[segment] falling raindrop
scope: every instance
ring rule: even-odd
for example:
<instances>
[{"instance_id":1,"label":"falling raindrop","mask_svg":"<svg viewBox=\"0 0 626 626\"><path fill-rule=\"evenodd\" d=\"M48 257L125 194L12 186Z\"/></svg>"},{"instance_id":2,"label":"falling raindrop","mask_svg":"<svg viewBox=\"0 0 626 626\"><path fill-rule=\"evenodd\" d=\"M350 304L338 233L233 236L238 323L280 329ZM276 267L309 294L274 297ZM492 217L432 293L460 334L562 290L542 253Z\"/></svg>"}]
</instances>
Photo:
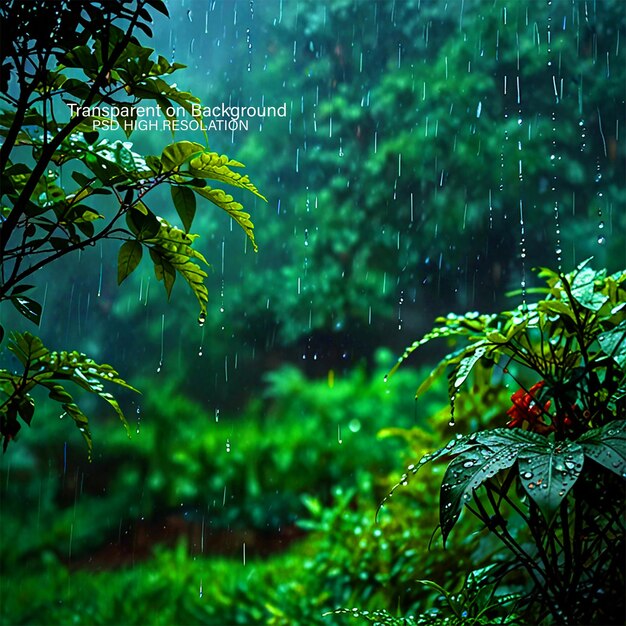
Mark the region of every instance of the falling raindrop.
<instances>
[{"instance_id":1,"label":"falling raindrop","mask_svg":"<svg viewBox=\"0 0 626 626\"><path fill-rule=\"evenodd\" d=\"M160 373L163 365L164 353L164 334L165 314L162 314L161 319L161 323L160 354L159 363L156 372Z\"/></svg>"},{"instance_id":2,"label":"falling raindrop","mask_svg":"<svg viewBox=\"0 0 626 626\"><path fill-rule=\"evenodd\" d=\"M250 72L252 67L252 45L250 32L250 28L246 28L246 40L248 52L248 54L247 71Z\"/></svg>"},{"instance_id":3,"label":"falling raindrop","mask_svg":"<svg viewBox=\"0 0 626 626\"><path fill-rule=\"evenodd\" d=\"M99 276L98 287L97 296L100 297L101 295L102 290L103 270L103 247L101 243L100 248L100 267Z\"/></svg>"},{"instance_id":4,"label":"falling raindrop","mask_svg":"<svg viewBox=\"0 0 626 626\"><path fill-rule=\"evenodd\" d=\"M523 207L523 202L521 197L519 201L520 215L519 219L520 221L520 246L521 268L521 279L522 301L522 306L526 311L526 265L525 261L526 253L526 248L525 229Z\"/></svg>"}]
</instances>

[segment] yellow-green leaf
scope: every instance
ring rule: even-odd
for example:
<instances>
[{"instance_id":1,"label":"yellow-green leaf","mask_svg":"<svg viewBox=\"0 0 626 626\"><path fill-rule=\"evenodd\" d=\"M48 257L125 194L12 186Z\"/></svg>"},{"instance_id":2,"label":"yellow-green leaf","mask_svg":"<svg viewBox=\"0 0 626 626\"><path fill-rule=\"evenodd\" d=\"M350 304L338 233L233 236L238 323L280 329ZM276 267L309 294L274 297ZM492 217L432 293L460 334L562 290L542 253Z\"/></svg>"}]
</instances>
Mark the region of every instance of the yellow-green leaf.
<instances>
[{"instance_id":1,"label":"yellow-green leaf","mask_svg":"<svg viewBox=\"0 0 626 626\"><path fill-rule=\"evenodd\" d=\"M187 141L180 141L168 145L163 151L160 160L164 170L170 171L178 168L194 155L203 151L204 147L200 144Z\"/></svg>"},{"instance_id":2,"label":"yellow-green leaf","mask_svg":"<svg viewBox=\"0 0 626 626\"><path fill-rule=\"evenodd\" d=\"M211 152L204 152L190 160L189 167L189 173L194 176L200 178L209 178L223 182L232 186L243 188L253 193L260 198L266 201L266 199L249 179L247 175L242 175L231 170L229 166L241 167L240 163L231 161L227 156Z\"/></svg>"},{"instance_id":3,"label":"yellow-green leaf","mask_svg":"<svg viewBox=\"0 0 626 626\"><path fill-rule=\"evenodd\" d=\"M250 214L243 210L243 205L233 199L233 197L220 189L214 189L208 186L203 188L194 187L194 191L224 210L239 224L249 238L255 251L258 249L253 232L254 226L250 218Z\"/></svg>"}]
</instances>

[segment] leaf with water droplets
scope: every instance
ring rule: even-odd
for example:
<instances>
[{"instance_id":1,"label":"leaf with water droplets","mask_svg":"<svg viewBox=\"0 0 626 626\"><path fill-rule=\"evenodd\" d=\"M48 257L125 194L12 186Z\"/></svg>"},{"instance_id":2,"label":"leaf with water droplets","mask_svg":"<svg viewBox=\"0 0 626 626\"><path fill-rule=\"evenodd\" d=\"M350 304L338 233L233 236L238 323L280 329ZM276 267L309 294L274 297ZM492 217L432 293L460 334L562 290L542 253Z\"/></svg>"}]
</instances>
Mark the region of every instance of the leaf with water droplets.
<instances>
[{"instance_id":1,"label":"leaf with water droplets","mask_svg":"<svg viewBox=\"0 0 626 626\"><path fill-rule=\"evenodd\" d=\"M323 617L331 615L348 615L375 624L385 626L407 626L409 623L405 617L395 617L386 611L384 610L376 610L372 611L362 610L355 608L349 609L345 607L324 613Z\"/></svg>"},{"instance_id":2,"label":"leaf with water droplets","mask_svg":"<svg viewBox=\"0 0 626 626\"><path fill-rule=\"evenodd\" d=\"M600 309L604 303L608 300L608 296L603 295L595 290L595 280L599 278L598 273L588 267L584 267L577 272L571 284L571 293L574 299L580 303L584 307L596 311Z\"/></svg>"},{"instance_id":3,"label":"leaf with water droplets","mask_svg":"<svg viewBox=\"0 0 626 626\"><path fill-rule=\"evenodd\" d=\"M87 445L89 458L91 458L92 450L92 440L87 416L82 411L73 401L62 405L62 407L73 420L80 433L81 433Z\"/></svg>"},{"instance_id":4,"label":"leaf with water droplets","mask_svg":"<svg viewBox=\"0 0 626 626\"><path fill-rule=\"evenodd\" d=\"M608 355L616 361L622 370L626 369L626 321L622 321L619 325L609 331L603 333L598 336L598 340L602 351Z\"/></svg>"},{"instance_id":5,"label":"leaf with water droplets","mask_svg":"<svg viewBox=\"0 0 626 626\"><path fill-rule=\"evenodd\" d=\"M482 341L472 345L469 355L463 358L458 366L452 374L451 379L455 388L459 388L467 378L475 365L483 356L487 348L484 341Z\"/></svg>"},{"instance_id":6,"label":"leaf with water droplets","mask_svg":"<svg viewBox=\"0 0 626 626\"><path fill-rule=\"evenodd\" d=\"M579 477L584 463L584 457L583 448L577 442L555 442L545 439L543 445L537 445L520 452L519 457L520 478L525 490L538 506L548 523L551 522L560 504Z\"/></svg>"},{"instance_id":7,"label":"leaf with water droplets","mask_svg":"<svg viewBox=\"0 0 626 626\"><path fill-rule=\"evenodd\" d=\"M177 273L187 281L197 299L200 306L200 313L206 315L206 306L208 299L208 291L204 281L207 275L192 259L198 259L203 263L208 265L203 255L191 247L198 235L188 234L170 225L164 220L160 218L160 229L158 235L154 238L145 240L144 245L148 246L157 279L163 281L169 298Z\"/></svg>"},{"instance_id":8,"label":"leaf with water droplets","mask_svg":"<svg viewBox=\"0 0 626 626\"><path fill-rule=\"evenodd\" d=\"M87 417L75 403L72 396L63 385L67 382L71 382L102 399L112 407L128 431L128 424L120 407L113 395L105 391L105 383L112 383L133 391L137 391L120 377L117 371L107 364L99 364L81 353L74 351L49 351L39 338L29 333L20 333L14 332L8 347L24 365L24 374L13 374L5 370L0 370L0 387L9 387L17 391L14 402L9 402L9 409L14 406L24 421L29 425L34 413L34 405L28 393L36 386L44 387L48 391L50 399L61 404L62 408L75 422L91 451L91 438ZM2 435L7 443L7 434L18 432L13 424L13 431L7 432L3 422ZM2 410L4 420L7 410Z\"/></svg>"},{"instance_id":9,"label":"leaf with water droplets","mask_svg":"<svg viewBox=\"0 0 626 626\"><path fill-rule=\"evenodd\" d=\"M419 469L429 462L431 462L443 456L460 454L476 446L476 438L474 433L470 436L465 436L459 435L454 439L450 440L446 446L429 454L424 455L417 464L412 464L407 468L411 475L404 473L399 481L394 485L388 494L381 502L378 507L377 514L387 501L399 487L408 485L413 476L417 473Z\"/></svg>"},{"instance_id":10,"label":"leaf with water droplets","mask_svg":"<svg viewBox=\"0 0 626 626\"><path fill-rule=\"evenodd\" d=\"M514 465L521 450L527 447L536 445L538 435L524 431L504 429L495 429L477 434L472 441L479 445L479 449L471 450L466 449L451 462L446 471L440 491L440 522L444 544L450 532L456 523L464 505L470 501L474 491L499 472Z\"/></svg>"},{"instance_id":11,"label":"leaf with water droplets","mask_svg":"<svg viewBox=\"0 0 626 626\"><path fill-rule=\"evenodd\" d=\"M622 420L615 420L601 428L595 429L582 435L578 440L586 456L611 471L622 477L626 477L626 422Z\"/></svg>"}]
</instances>

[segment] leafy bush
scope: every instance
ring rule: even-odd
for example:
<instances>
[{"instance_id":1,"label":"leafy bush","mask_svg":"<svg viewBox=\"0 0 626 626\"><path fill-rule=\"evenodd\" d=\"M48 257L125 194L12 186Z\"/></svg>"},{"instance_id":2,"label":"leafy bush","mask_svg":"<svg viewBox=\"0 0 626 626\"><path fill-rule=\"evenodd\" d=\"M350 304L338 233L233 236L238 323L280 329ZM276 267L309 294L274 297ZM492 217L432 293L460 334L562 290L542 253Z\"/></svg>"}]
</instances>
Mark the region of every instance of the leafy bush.
<instances>
[{"instance_id":1,"label":"leafy bush","mask_svg":"<svg viewBox=\"0 0 626 626\"><path fill-rule=\"evenodd\" d=\"M52 472L44 488L32 481L22 516L13 512L9 545L29 546L26 552L11 550L2 563L20 572L20 579L3 582L6 623L69 623L87 620L91 623L208 623L303 625L328 624L331 618L322 616L343 606L360 607L371 615L382 606L391 614L448 615L435 585L463 589L465 572L498 561L496 541L487 534L476 534L472 518L460 519L452 549L433 541L432 528L437 523L436 498L445 467L435 463L423 468L424 480L415 481L392 498L376 518L376 508L387 489L387 474L399 461L431 450L449 423L444 389L436 382L431 399L414 407L410 397L416 374L406 368L385 383L383 374L390 366L389 354L381 352L376 370L369 376L363 368L329 379L312 381L293 369L278 370L269 377L266 397L250 407L251 419L208 415L164 387L159 390L169 401L142 408L140 431L129 443L111 423L111 436L101 437L92 466L97 473L107 472L103 457L120 468L110 475L105 498L87 492L68 502L50 529L32 533L39 494L40 520L50 519L59 503L52 496L78 490L71 462L67 474ZM220 539L215 526L222 526L237 541L236 526L249 524L261 529L274 526L279 538L294 521L307 536L283 554L273 554L267 562L259 560L254 543L249 542L245 569L239 552L237 559L206 558L192 536L175 551L160 547L149 561L137 561L132 569L109 572L68 571L64 565L71 545L73 561L94 569L102 567L97 555L91 563L80 555L102 544L121 523L120 516L157 516L167 507L179 509L182 492L187 521L204 514L207 546ZM463 428L472 413L502 415L509 392L498 387L485 394L467 394L457 399L458 428ZM26 439L21 447L9 452L11 480L3 476L5 505L16 501L21 479L30 474L35 457L29 462L16 452L38 453ZM51 582L36 598L29 616L21 604L44 574ZM185 430L197 428L199 420L216 428L196 443ZM223 483L235 496L222 507ZM337 443L337 424L347 424L342 430L343 443ZM362 422L357 433L348 425L355 417ZM389 427L405 415L405 428ZM230 437L231 451L226 453L225 439ZM167 606L161 605L164 596L173 598ZM282 507L276 489L285 495ZM434 581L430 587L419 582L424 579ZM470 597L463 605L478 605ZM131 448L142 453L130 458Z\"/></svg>"},{"instance_id":2,"label":"leafy bush","mask_svg":"<svg viewBox=\"0 0 626 626\"><path fill-rule=\"evenodd\" d=\"M547 286L537 291L546 297L535 303L524 302L515 310L489 315L469 314L438 319L438 327L408 349L398 364L421 345L439 337L465 340L461 347L445 357L417 391L418 395L447 370L452 401L479 364L488 368L499 368L520 387L512 396L507 427L462 434L410 467L397 486L405 484L427 463L443 459L449 462L440 490L439 517L444 543L465 507L475 515L486 530L500 541L511 571L524 571L528 579L523 598L526 617L535 621L552 620L556 623L622 623L624 619L624 542L626 531L623 519L624 481L626 477L625 384L626 353L625 270L608 276L606 271L592 271L587 260L567 276L544 269L539 272ZM540 381L531 386L522 381L539 377ZM498 572L494 581L502 580L505 572Z\"/></svg>"},{"instance_id":3,"label":"leafy bush","mask_svg":"<svg viewBox=\"0 0 626 626\"><path fill-rule=\"evenodd\" d=\"M285 367L268 375L265 396L252 402L241 417L210 412L179 394L176 381L170 378L150 393L130 424L131 439L111 421L94 420L100 435L91 463L85 463L85 453L71 441L65 441L64 421L52 415L42 421L38 436L24 431L21 452L8 450L2 466L4 502L12 511L6 522L13 540L5 546L3 558L14 562L21 557L47 548L65 556L71 538L74 556L119 536L120 526L132 533L135 526L175 517L184 519L186 524L204 525L207 533L236 529L274 532L293 524L306 510L300 497L306 492L328 505L334 486L350 486L357 472L369 472L384 477L393 467L405 444L389 438L377 442L376 432L393 424L413 425L416 421L410 393L416 375L408 369L388 384L382 375L390 366L391 354L381 351L375 371L368 374L363 366L345 374L331 374L325 379L309 380L297 368ZM443 388L433 395L429 412L446 401ZM36 527L33 509L54 521ZM386 493L382 481L377 487L379 499Z\"/></svg>"}]
</instances>

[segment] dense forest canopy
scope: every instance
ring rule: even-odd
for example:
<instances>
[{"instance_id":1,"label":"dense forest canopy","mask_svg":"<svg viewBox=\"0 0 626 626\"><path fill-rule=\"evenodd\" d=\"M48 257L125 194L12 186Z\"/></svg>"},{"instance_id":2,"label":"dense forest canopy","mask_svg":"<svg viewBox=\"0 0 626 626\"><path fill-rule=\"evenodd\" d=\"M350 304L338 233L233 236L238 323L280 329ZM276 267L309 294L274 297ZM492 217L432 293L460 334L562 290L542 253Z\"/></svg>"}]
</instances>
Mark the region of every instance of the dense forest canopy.
<instances>
[{"instance_id":1,"label":"dense forest canopy","mask_svg":"<svg viewBox=\"0 0 626 626\"><path fill-rule=\"evenodd\" d=\"M428 2L376 3L265 3L251 8L243 3L219 3L213 8L189 0L171 21L157 20L153 28L175 62L184 62L190 90L207 106L287 106L288 117L251 118L248 132L215 132L209 137L212 149L234 154L257 176L262 173L268 208L249 204L260 230L262 254L250 259L250 250L218 215L198 215L203 245L210 247L208 328L219 331L212 336L230 356L232 378L235 353L242 382L250 384L247 368L287 357L324 376L323 356L338 366L371 355L382 331L399 350L411 334L425 330L435 314L485 306L495 309L506 302L505 293L532 279L531 268L540 265L570 267L591 255L614 270L625 262L620 233L624 231L623 192L624 151L619 140L625 65L618 35L624 19L619 2L562 3L449 3L443 8ZM102 281L97 307L148 322L151 341L159 347L163 325L166 354L183 344L186 355L196 354L201 338L189 312L174 313L149 297L147 315L141 299L128 290L113 294L114 275L99 272L100 256L111 254L105 246L73 281L77 291L94 291ZM162 149L166 133L135 132L134 144L151 153ZM118 322L108 331L106 315L88 340L93 343L100 332L120 338L119 347L133 341ZM148 279L147 269L134 281L137 292ZM74 333L60 318L56 332ZM217 375L213 393L225 401ZM185 331L182 343L175 336L181 323ZM211 369L224 370L224 364L212 360ZM191 306L178 297L174 308ZM168 197L159 198L167 216Z\"/></svg>"}]
</instances>

